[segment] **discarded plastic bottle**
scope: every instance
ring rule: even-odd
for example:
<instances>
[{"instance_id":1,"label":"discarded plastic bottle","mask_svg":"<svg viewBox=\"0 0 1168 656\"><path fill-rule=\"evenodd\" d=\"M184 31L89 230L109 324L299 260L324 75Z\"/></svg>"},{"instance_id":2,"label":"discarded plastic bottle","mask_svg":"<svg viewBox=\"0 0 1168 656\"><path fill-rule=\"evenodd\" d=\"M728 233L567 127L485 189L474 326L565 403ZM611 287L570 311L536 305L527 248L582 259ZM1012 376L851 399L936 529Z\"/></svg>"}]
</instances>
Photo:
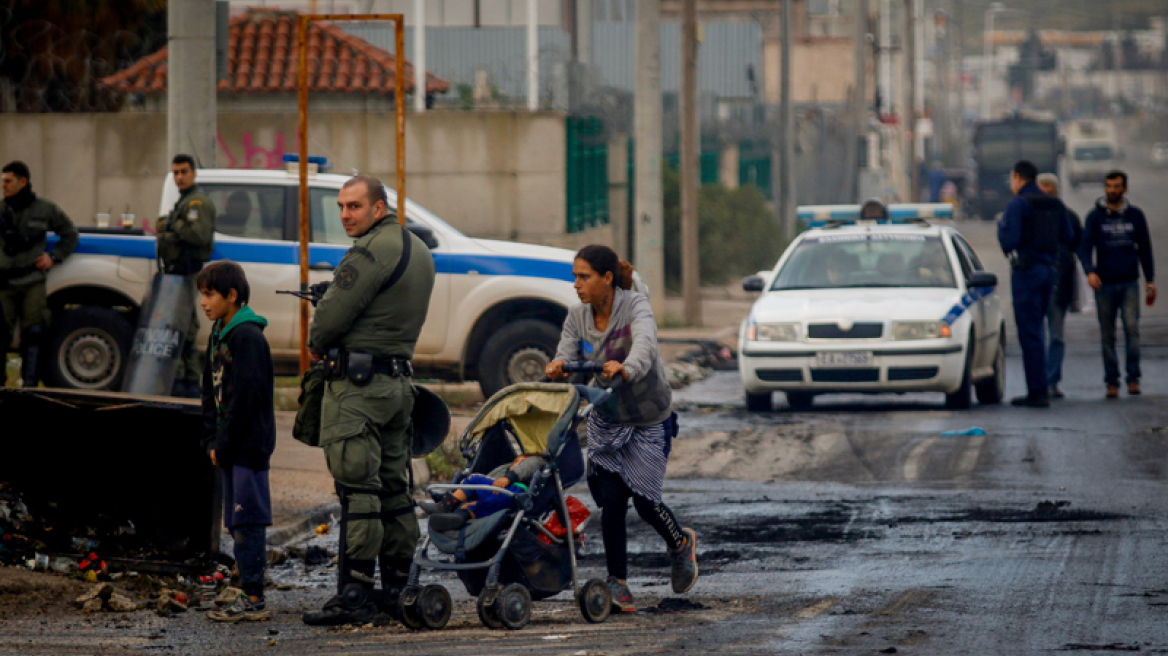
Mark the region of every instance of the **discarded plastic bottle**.
<instances>
[{"instance_id":1,"label":"discarded plastic bottle","mask_svg":"<svg viewBox=\"0 0 1168 656\"><path fill-rule=\"evenodd\" d=\"M975 426L962 430L950 430L941 432L941 437L959 437L982 436L986 436L986 431L980 427Z\"/></svg>"},{"instance_id":2,"label":"discarded plastic bottle","mask_svg":"<svg viewBox=\"0 0 1168 656\"><path fill-rule=\"evenodd\" d=\"M97 549L99 542L91 538L79 537L74 537L72 540L72 546L75 551L80 552L91 552Z\"/></svg>"}]
</instances>

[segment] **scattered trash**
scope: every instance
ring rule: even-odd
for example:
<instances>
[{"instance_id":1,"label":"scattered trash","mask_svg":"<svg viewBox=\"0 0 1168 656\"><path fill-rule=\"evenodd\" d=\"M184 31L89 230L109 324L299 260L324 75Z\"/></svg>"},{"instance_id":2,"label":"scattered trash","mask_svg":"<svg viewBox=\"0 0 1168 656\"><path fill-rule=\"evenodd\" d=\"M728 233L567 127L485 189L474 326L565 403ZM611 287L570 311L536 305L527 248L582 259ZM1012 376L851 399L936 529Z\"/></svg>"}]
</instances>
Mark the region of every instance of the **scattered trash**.
<instances>
[{"instance_id":1,"label":"scattered trash","mask_svg":"<svg viewBox=\"0 0 1168 656\"><path fill-rule=\"evenodd\" d=\"M138 610L138 604L129 597L115 591L113 586L109 583L98 583L86 593L75 599L74 603L81 608L83 612L88 613L100 612L105 609L115 612L132 612Z\"/></svg>"},{"instance_id":2,"label":"scattered trash","mask_svg":"<svg viewBox=\"0 0 1168 656\"><path fill-rule=\"evenodd\" d=\"M97 549L99 544L95 539L80 537L74 537L71 542L74 549L78 552L91 552Z\"/></svg>"},{"instance_id":3,"label":"scattered trash","mask_svg":"<svg viewBox=\"0 0 1168 656\"><path fill-rule=\"evenodd\" d=\"M93 574L95 577L101 575L108 574L108 568L104 560L100 559L95 552L91 552L84 558L78 566L79 570L87 574Z\"/></svg>"},{"instance_id":4,"label":"scattered trash","mask_svg":"<svg viewBox=\"0 0 1168 656\"><path fill-rule=\"evenodd\" d=\"M165 590L156 602L156 612L159 616L166 617L178 613L184 612L188 610L188 606L185 602L187 598L185 594L177 593L172 590ZM177 597L181 596L181 600Z\"/></svg>"},{"instance_id":5,"label":"scattered trash","mask_svg":"<svg viewBox=\"0 0 1168 656\"><path fill-rule=\"evenodd\" d=\"M269 547L266 556L268 565L280 565L287 561L288 555L286 551L277 547Z\"/></svg>"},{"instance_id":6,"label":"scattered trash","mask_svg":"<svg viewBox=\"0 0 1168 656\"><path fill-rule=\"evenodd\" d=\"M943 437L960 437L983 436L987 434L983 428L975 426L961 430L951 430L943 431L939 434Z\"/></svg>"},{"instance_id":7,"label":"scattered trash","mask_svg":"<svg viewBox=\"0 0 1168 656\"><path fill-rule=\"evenodd\" d=\"M120 594L115 593L110 596L107 602L110 610L116 612L132 612L137 610L139 605L130 598Z\"/></svg>"},{"instance_id":8,"label":"scattered trash","mask_svg":"<svg viewBox=\"0 0 1168 656\"><path fill-rule=\"evenodd\" d=\"M671 388L676 389L680 389L704 379L708 376L708 371L695 363L673 361L665 364L666 374Z\"/></svg>"},{"instance_id":9,"label":"scattered trash","mask_svg":"<svg viewBox=\"0 0 1168 656\"><path fill-rule=\"evenodd\" d=\"M642 612L653 614L660 613L668 613L706 610L710 608L700 602L684 598L678 597L672 597L661 600L656 606L645 608Z\"/></svg>"},{"instance_id":10,"label":"scattered trash","mask_svg":"<svg viewBox=\"0 0 1168 656\"><path fill-rule=\"evenodd\" d=\"M325 548L314 545L307 548L304 557L304 561L307 565L312 566L327 564L331 562L332 556Z\"/></svg>"},{"instance_id":11,"label":"scattered trash","mask_svg":"<svg viewBox=\"0 0 1168 656\"><path fill-rule=\"evenodd\" d=\"M328 533L330 529L329 524L320 524L314 529L314 533L318 535L323 535Z\"/></svg>"},{"instance_id":12,"label":"scattered trash","mask_svg":"<svg viewBox=\"0 0 1168 656\"><path fill-rule=\"evenodd\" d=\"M63 574L69 574L77 571L78 567L77 562L70 558L66 557L58 557L52 561L51 567L52 571Z\"/></svg>"},{"instance_id":13,"label":"scattered trash","mask_svg":"<svg viewBox=\"0 0 1168 656\"><path fill-rule=\"evenodd\" d=\"M234 587L227 587L220 591L214 600L215 605L222 606L226 606L235 602L242 594L242 590Z\"/></svg>"}]
</instances>

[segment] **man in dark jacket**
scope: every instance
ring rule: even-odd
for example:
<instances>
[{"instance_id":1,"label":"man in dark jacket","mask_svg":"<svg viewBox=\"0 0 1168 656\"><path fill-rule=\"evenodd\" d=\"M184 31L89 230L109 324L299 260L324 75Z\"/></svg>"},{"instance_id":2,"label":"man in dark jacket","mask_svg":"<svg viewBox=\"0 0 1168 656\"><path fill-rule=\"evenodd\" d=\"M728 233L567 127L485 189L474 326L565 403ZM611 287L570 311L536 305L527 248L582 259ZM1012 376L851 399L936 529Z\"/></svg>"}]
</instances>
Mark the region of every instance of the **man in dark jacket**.
<instances>
[{"instance_id":1,"label":"man in dark jacket","mask_svg":"<svg viewBox=\"0 0 1168 656\"><path fill-rule=\"evenodd\" d=\"M18 321L21 329L22 383L23 387L37 387L39 379L41 349L45 346L50 320L46 291L47 272L72 254L78 244L79 234L71 221L56 204L32 192L29 168L23 162L13 161L3 167L0 179L4 197L0 204L0 365L3 365ZM47 250L47 235L50 231L57 234L60 239L51 250ZM5 383L0 376L0 387Z\"/></svg>"},{"instance_id":2,"label":"man in dark jacket","mask_svg":"<svg viewBox=\"0 0 1168 656\"><path fill-rule=\"evenodd\" d=\"M1014 406L1048 407L1050 403L1046 369L1044 323L1057 274L1055 267L1060 244L1069 244L1074 235L1065 207L1059 200L1044 193L1035 183L1038 174L1037 167L1031 162L1023 160L1016 164L1010 175L1011 188L1016 195L1007 206L998 228L999 243L1009 258L1012 266L1011 287L1018 338L1022 351L1028 394L1011 400Z\"/></svg>"},{"instance_id":3,"label":"man in dark jacket","mask_svg":"<svg viewBox=\"0 0 1168 656\"><path fill-rule=\"evenodd\" d=\"M1126 380L1130 395L1140 395L1139 305L1139 279L1141 267L1146 281L1146 296L1148 305L1153 305L1157 294L1154 278L1154 263L1149 231L1144 213L1126 201L1127 175L1121 171L1113 171L1105 177L1105 197L1099 199L1087 218L1078 254L1088 277L1088 282L1095 292L1098 319L1100 323L1107 398L1113 399L1119 396L1119 365L1116 350L1116 319L1117 313L1123 322L1126 350Z\"/></svg>"},{"instance_id":4,"label":"man in dark jacket","mask_svg":"<svg viewBox=\"0 0 1168 656\"><path fill-rule=\"evenodd\" d=\"M1058 386L1062 376L1062 364L1065 352L1064 330L1066 313L1075 299L1076 255L1082 234L1082 224L1078 215L1068 207L1067 212L1075 235L1069 244L1060 244L1057 263L1057 275L1046 319L1048 335L1046 358L1046 370L1051 399L1059 399L1065 396ZM1038 187L1049 196L1055 197L1059 196L1059 181L1054 173L1041 173L1036 180Z\"/></svg>"}]
</instances>

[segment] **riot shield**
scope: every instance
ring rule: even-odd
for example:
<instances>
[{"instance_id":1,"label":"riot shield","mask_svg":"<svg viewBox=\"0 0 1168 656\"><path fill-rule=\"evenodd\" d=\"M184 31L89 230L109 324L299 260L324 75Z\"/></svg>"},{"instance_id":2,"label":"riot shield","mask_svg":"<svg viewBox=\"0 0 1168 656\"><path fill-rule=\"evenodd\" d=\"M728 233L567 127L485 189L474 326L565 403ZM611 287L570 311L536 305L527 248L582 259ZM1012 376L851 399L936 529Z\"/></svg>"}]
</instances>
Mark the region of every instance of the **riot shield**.
<instances>
[{"instance_id":1,"label":"riot shield","mask_svg":"<svg viewBox=\"0 0 1168 656\"><path fill-rule=\"evenodd\" d=\"M123 384L123 391L134 395L168 396L172 388L189 328L191 313L197 299L197 295L192 277L158 273L153 278L150 289L142 305L142 310L130 352Z\"/></svg>"}]
</instances>

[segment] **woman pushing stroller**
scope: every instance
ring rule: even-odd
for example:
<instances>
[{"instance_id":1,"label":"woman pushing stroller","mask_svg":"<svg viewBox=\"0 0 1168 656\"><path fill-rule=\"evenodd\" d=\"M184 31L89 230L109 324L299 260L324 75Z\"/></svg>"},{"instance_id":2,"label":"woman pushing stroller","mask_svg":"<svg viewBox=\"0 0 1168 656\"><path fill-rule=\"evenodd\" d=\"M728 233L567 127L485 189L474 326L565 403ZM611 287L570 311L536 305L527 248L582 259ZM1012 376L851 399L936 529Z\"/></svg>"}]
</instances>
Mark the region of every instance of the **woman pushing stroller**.
<instances>
[{"instance_id":1,"label":"woman pushing stroller","mask_svg":"<svg viewBox=\"0 0 1168 656\"><path fill-rule=\"evenodd\" d=\"M564 363L587 361L604 367L596 382L611 388L618 377L621 381L611 402L600 404L589 414L587 428L589 465L587 479L592 496L602 511L601 525L613 607L622 612L633 612L633 597L627 585L627 542L626 517L630 498L640 517L656 530L666 543L671 563L671 583L675 593L690 591L699 576L696 560L697 535L691 528L682 528L672 510L662 502L662 489L671 442L677 431L676 417L671 409L672 395L657 345L655 320L647 297L632 290L632 267L607 246L590 244L577 253L573 263L574 285L581 304L569 309L555 359L544 372L552 380L565 379Z\"/></svg>"}]
</instances>

